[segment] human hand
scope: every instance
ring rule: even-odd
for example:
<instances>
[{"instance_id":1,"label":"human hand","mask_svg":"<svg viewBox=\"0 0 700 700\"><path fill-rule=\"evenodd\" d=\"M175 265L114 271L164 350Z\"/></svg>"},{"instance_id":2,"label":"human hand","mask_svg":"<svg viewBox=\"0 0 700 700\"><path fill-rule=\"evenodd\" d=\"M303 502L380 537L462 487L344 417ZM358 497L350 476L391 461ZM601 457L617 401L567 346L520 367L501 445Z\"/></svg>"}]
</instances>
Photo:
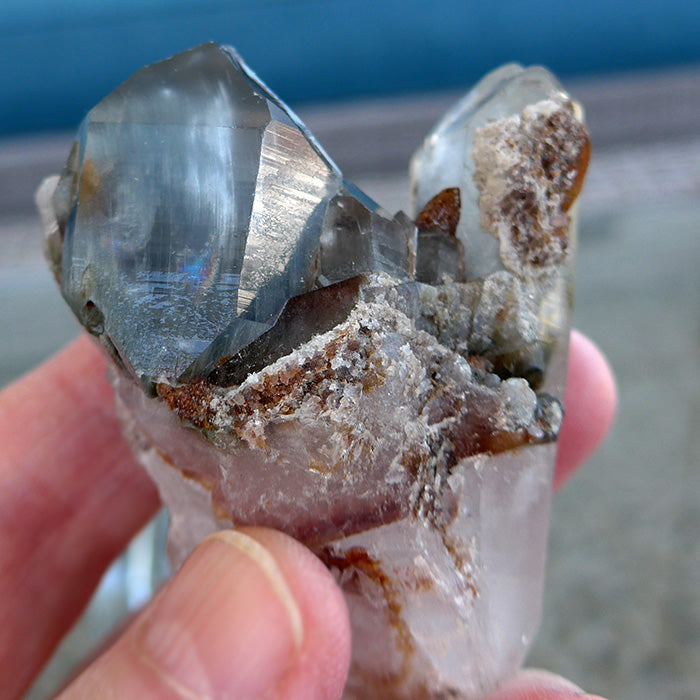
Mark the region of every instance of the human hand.
<instances>
[{"instance_id":1,"label":"human hand","mask_svg":"<svg viewBox=\"0 0 700 700\"><path fill-rule=\"evenodd\" d=\"M158 508L157 493L143 470L137 465L121 436L101 356L86 337L81 339L0 394L0 689L0 700L19 698L83 609L107 567ZM245 528L208 537L148 607L133 620L117 641L62 692L62 700L89 698L139 698L144 700L227 698L331 699L340 697L350 656L349 625L344 601L330 574L308 550L284 534L257 528ZM565 417L554 484L559 485L599 444L611 423L616 401L614 383L604 359L590 342L574 332L572 339ZM575 686L544 672L526 670L489 700L565 700L583 697Z\"/></svg>"}]
</instances>

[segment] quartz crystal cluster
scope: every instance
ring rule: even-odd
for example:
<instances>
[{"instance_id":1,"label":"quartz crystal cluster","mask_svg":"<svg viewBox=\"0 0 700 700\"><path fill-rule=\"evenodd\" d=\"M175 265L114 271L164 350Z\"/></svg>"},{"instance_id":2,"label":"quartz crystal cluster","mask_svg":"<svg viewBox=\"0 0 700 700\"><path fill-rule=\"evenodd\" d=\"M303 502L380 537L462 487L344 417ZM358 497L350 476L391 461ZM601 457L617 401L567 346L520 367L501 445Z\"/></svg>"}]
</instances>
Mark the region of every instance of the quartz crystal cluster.
<instances>
[{"instance_id":1,"label":"quartz crystal cluster","mask_svg":"<svg viewBox=\"0 0 700 700\"><path fill-rule=\"evenodd\" d=\"M573 206L586 170L589 143L578 108L545 69L510 65L491 73L441 120L411 160L412 214L391 216L348 181L295 115L263 84L232 49L209 43L139 71L87 114L62 175L46 179L36 196L47 233L46 251L67 303L114 361L111 373L124 429L139 459L157 483L171 516L170 555L179 564L200 539L216 529L253 523L282 529L309 545L333 571L349 602L353 631L353 662L345 697L354 699L477 698L518 669L538 624L555 442L561 424L575 238Z\"/></svg>"}]
</instances>

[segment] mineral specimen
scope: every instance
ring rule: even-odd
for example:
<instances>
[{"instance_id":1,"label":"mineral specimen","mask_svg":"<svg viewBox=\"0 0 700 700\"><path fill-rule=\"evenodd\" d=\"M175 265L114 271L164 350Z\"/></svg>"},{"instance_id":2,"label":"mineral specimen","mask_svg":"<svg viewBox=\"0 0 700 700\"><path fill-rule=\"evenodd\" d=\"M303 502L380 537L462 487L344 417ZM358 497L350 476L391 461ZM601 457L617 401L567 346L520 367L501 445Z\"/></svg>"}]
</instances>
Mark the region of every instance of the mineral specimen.
<instances>
[{"instance_id":1,"label":"mineral specimen","mask_svg":"<svg viewBox=\"0 0 700 700\"><path fill-rule=\"evenodd\" d=\"M577 107L546 70L509 65L489 75L445 116L411 160L414 222L401 212L392 218L343 177L296 116L255 76L232 49L208 44L141 70L94 108L85 120L63 174L44 181L37 198L47 232L47 253L67 302L115 361L111 374L125 431L139 459L157 483L171 515L170 555L178 564L203 536L219 528L255 523L282 529L309 545L334 572L350 606L354 640L347 699L477 698L518 669L538 624L555 441L561 423L574 242L573 208L588 162L588 139Z\"/></svg>"}]
</instances>

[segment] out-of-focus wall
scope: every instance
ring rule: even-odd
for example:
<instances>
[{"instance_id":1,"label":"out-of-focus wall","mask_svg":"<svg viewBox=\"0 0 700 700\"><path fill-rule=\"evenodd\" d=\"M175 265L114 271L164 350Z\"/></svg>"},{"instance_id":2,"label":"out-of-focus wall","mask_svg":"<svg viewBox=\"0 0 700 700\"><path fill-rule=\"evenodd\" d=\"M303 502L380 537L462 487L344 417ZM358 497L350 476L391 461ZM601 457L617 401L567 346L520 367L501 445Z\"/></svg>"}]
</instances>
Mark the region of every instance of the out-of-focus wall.
<instances>
[{"instance_id":1,"label":"out-of-focus wall","mask_svg":"<svg viewBox=\"0 0 700 700\"><path fill-rule=\"evenodd\" d=\"M0 11L0 135L74 127L91 106L139 67L208 40L234 44L265 80L291 103L464 87L495 66L509 60L545 64L562 77L700 62L700 3L683 0L659 0L563 2L559 0L435 0L429 4L412 0L60 0L3 0Z\"/></svg>"}]
</instances>

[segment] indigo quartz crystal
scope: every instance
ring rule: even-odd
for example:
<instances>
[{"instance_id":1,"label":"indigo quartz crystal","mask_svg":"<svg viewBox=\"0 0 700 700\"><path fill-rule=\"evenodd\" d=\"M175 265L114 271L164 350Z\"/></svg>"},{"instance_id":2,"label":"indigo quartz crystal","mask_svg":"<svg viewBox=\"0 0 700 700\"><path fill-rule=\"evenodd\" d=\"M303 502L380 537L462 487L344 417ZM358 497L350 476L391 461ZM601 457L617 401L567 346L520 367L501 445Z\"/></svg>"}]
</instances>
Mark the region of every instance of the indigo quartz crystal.
<instances>
[{"instance_id":1,"label":"indigo quartz crystal","mask_svg":"<svg viewBox=\"0 0 700 700\"><path fill-rule=\"evenodd\" d=\"M362 272L383 270L399 277L409 276L412 222L384 218L369 197L349 195L339 170L296 116L256 77L231 48L207 44L138 71L90 111L81 126L73 154L54 198L64 232L61 292L77 316L98 335L135 377L147 384L162 376L172 379L207 375L223 357L233 355L274 326L288 299ZM361 259L342 259L343 249L320 258L320 236L352 205L351 220L340 225L359 228L368 246Z\"/></svg>"}]
</instances>

